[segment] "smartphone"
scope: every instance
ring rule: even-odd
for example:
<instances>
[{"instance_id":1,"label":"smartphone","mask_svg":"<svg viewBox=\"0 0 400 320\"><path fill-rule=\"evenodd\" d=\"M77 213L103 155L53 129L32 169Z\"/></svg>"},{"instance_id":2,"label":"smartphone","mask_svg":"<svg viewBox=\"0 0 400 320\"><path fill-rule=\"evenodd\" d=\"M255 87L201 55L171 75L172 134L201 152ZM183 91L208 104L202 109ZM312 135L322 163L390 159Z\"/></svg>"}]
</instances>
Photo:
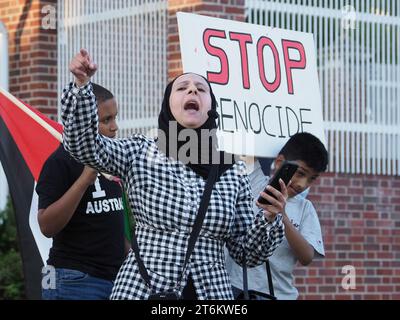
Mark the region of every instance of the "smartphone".
<instances>
[{"instance_id":1,"label":"smartphone","mask_svg":"<svg viewBox=\"0 0 400 320\"><path fill-rule=\"evenodd\" d=\"M288 184L290 180L298 169L298 165L294 162L290 161L284 161L280 168L278 170L270 180L269 179L268 185L269 185L275 188L276 190L281 191L280 182L279 184L279 179L282 179L286 186ZM260 196L258 199L258 203L270 205L271 203L262 197ZM264 192L273 197L275 197L272 193L265 188Z\"/></svg>"}]
</instances>

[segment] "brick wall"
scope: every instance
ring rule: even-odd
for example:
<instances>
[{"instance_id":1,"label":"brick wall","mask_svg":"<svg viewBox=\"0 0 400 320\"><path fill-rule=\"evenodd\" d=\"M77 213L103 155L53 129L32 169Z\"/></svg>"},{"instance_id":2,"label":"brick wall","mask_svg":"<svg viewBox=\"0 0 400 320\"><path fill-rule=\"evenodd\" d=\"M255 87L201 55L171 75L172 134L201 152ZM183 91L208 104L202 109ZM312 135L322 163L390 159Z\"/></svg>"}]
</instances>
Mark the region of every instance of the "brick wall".
<instances>
[{"instance_id":1,"label":"brick wall","mask_svg":"<svg viewBox=\"0 0 400 320\"><path fill-rule=\"evenodd\" d=\"M0 18L7 28L9 41L9 69L10 73L9 84L9 89L12 94L30 104L36 107L42 112L49 115L54 119L57 114L57 30L46 30L41 27L42 19L45 15L41 13L42 7L49 4L56 6L57 0L47 0L49 1L38 0L24 1L0 0Z\"/></svg>"},{"instance_id":2,"label":"brick wall","mask_svg":"<svg viewBox=\"0 0 400 320\"><path fill-rule=\"evenodd\" d=\"M330 173L324 175L312 189L309 196L315 205L321 222L325 244L326 259L315 261L309 267L298 267L296 271L296 284L299 289L301 299L400 299L400 177L395 177L368 175L351 175ZM356 277L356 289L344 290L341 285L344 275L341 268L346 265L354 266Z\"/></svg>"}]
</instances>

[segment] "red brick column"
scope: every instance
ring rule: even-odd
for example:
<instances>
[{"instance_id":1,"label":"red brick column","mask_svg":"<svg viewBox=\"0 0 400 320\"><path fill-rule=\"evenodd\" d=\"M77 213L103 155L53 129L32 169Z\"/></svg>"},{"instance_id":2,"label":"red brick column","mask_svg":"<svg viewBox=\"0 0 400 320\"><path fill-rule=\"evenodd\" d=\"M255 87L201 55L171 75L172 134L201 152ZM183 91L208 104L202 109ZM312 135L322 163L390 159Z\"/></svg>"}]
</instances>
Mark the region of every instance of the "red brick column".
<instances>
[{"instance_id":1,"label":"red brick column","mask_svg":"<svg viewBox=\"0 0 400 320\"><path fill-rule=\"evenodd\" d=\"M10 73L9 84L9 89L12 94L35 107L40 111L55 118L57 114L57 29L46 29L42 28L42 19L47 14L41 12L42 8L47 5L51 5L56 9L57 0L42 0L22 1L0 0L0 18L7 28L9 43L9 69Z\"/></svg>"},{"instance_id":2,"label":"red brick column","mask_svg":"<svg viewBox=\"0 0 400 320\"><path fill-rule=\"evenodd\" d=\"M168 78L171 79L182 72L182 68L180 50L178 29L176 16L176 12L180 11L206 15L226 19L241 21L245 21L245 11L244 0L218 0L214 1L206 0L168 0L168 11L169 15L168 20L169 24L168 31L167 57L168 61Z\"/></svg>"}]
</instances>

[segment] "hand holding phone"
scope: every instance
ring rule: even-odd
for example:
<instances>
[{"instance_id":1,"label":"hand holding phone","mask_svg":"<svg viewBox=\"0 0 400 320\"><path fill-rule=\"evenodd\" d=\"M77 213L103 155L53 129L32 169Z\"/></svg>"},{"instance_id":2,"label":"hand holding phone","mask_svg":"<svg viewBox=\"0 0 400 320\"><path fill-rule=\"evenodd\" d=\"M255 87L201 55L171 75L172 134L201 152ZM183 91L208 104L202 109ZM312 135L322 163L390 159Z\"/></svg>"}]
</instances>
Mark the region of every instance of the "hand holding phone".
<instances>
[{"instance_id":1,"label":"hand holding phone","mask_svg":"<svg viewBox=\"0 0 400 320\"><path fill-rule=\"evenodd\" d=\"M288 161L284 161L280 168L278 170L270 180L267 185L269 185L276 189L276 190L281 191L279 180L282 179L286 186L288 184L298 168L298 165L294 162ZM258 198L258 202L262 204L270 205L272 204L261 196ZM265 187L264 192L273 197L276 197L266 188Z\"/></svg>"}]
</instances>

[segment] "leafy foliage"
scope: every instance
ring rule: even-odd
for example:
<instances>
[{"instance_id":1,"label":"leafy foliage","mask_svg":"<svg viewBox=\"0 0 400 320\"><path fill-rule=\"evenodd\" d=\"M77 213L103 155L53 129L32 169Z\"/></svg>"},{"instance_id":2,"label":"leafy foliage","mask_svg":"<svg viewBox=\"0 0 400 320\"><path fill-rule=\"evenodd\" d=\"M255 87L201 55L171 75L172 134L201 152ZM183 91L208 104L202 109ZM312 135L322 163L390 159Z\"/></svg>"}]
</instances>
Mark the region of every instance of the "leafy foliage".
<instances>
[{"instance_id":1,"label":"leafy foliage","mask_svg":"<svg viewBox=\"0 0 400 320\"><path fill-rule=\"evenodd\" d=\"M23 299L25 298L23 277L22 262L18 247L17 234L14 210L13 210L10 199L4 211L0 211L0 299Z\"/></svg>"}]
</instances>

